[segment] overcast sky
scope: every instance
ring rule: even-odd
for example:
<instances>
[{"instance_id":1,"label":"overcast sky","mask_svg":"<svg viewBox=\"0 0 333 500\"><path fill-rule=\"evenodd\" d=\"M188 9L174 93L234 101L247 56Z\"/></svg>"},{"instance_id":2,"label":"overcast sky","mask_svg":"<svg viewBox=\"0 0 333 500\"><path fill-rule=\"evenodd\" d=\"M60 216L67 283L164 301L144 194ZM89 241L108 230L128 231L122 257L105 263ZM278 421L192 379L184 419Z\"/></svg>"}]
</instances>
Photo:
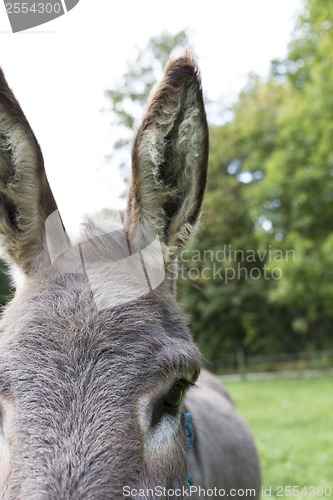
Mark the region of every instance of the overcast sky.
<instances>
[{"instance_id":1,"label":"overcast sky","mask_svg":"<svg viewBox=\"0 0 333 500\"><path fill-rule=\"evenodd\" d=\"M285 56L296 17L301 8L302 0L180 0L170 0L163 2L148 0L135 1L123 0L116 2L109 0L80 0L79 4L67 14L42 26L20 33L12 34L3 3L0 1L0 63L42 147L50 182L67 225L73 225L83 211L93 211L112 203L117 194L110 192L111 185L119 192L118 174L110 170L108 183L102 157L108 149L110 130L107 116L99 112L104 102L104 91L118 80L126 68L126 62L135 55L136 47L144 47L150 38L166 30L172 33L187 28L192 35L193 46L200 65L205 92L214 99L221 95L226 100L237 94L251 70L265 76L271 59Z\"/></svg>"}]
</instances>

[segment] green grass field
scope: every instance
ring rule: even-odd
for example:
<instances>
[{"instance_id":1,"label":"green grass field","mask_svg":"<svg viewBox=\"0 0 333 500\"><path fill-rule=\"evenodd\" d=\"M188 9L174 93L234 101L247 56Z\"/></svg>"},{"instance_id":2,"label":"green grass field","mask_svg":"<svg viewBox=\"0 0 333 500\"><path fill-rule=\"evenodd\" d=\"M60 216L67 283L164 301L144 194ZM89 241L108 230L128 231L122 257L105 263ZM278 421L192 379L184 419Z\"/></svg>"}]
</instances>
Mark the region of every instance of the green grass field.
<instances>
[{"instance_id":1,"label":"green grass field","mask_svg":"<svg viewBox=\"0 0 333 500\"><path fill-rule=\"evenodd\" d=\"M333 498L333 378L324 377L309 379L282 379L263 381L223 382L230 392L239 410L251 426L259 452L262 470L262 480L266 495L262 495L262 500L289 498L298 500L320 498L324 499Z\"/></svg>"}]
</instances>

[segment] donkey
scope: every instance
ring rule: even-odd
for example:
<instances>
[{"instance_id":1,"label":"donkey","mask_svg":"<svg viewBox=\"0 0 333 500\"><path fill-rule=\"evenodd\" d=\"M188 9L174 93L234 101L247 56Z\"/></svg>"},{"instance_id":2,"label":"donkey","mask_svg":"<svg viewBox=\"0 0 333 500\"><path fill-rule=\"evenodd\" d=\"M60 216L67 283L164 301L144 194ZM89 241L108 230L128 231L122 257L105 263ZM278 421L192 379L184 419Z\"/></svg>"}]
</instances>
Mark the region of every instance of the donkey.
<instances>
[{"instance_id":1,"label":"donkey","mask_svg":"<svg viewBox=\"0 0 333 500\"><path fill-rule=\"evenodd\" d=\"M41 150L23 112L0 71L0 229L2 254L9 264L17 287L14 299L6 306L0 325L0 497L5 500L117 500L121 498L211 498L210 488L217 488L213 496L258 497L260 484L259 462L251 433L217 379L207 373L197 381L200 370L200 355L188 330L185 319L170 290L166 268L175 262L176 254L189 240L198 220L205 188L208 156L208 131L198 70L191 54L187 51L168 62L163 78L151 97L145 117L135 139L132 157L132 173L127 210L120 218L87 218L79 240L71 242L66 233L46 176ZM186 431L185 410L193 415ZM186 450L193 438L192 451Z\"/></svg>"}]
</instances>

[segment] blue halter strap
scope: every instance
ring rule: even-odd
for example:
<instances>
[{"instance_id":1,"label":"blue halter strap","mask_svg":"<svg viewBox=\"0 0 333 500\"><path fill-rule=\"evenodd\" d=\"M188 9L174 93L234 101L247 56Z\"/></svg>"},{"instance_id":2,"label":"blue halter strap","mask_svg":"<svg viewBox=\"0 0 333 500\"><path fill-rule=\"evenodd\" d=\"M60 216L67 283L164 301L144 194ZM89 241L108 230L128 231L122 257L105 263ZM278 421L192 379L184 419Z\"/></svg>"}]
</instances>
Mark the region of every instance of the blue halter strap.
<instances>
[{"instance_id":1,"label":"blue halter strap","mask_svg":"<svg viewBox=\"0 0 333 500\"><path fill-rule=\"evenodd\" d=\"M191 450L193 446L193 428L191 420L191 414L188 410L185 414L185 424L187 443L187 451ZM193 478L191 473L188 473L187 483L187 487L189 487L193 485Z\"/></svg>"}]
</instances>

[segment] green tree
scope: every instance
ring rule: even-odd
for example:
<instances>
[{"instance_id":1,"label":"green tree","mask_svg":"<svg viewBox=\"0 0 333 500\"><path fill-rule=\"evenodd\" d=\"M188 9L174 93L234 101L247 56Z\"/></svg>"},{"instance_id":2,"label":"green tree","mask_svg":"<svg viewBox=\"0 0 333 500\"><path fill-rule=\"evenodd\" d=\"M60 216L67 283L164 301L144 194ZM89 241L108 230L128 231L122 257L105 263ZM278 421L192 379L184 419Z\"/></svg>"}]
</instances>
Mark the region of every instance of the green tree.
<instances>
[{"instance_id":1,"label":"green tree","mask_svg":"<svg viewBox=\"0 0 333 500\"><path fill-rule=\"evenodd\" d=\"M332 253L333 231L333 98L332 90L333 84L332 46L333 42L333 5L319 0L307 0L304 13L300 18L291 44L288 59L281 64L285 78L284 87L289 87L289 95L281 107L278 124L279 132L273 153L266 165L265 175L259 191L265 193L271 206L274 199L279 201L267 215L273 222L272 230L282 247L295 249L296 261L283 262L281 266L285 277L271 293L271 300L290 309L292 313L291 329L298 334L300 345L307 345L314 348L322 348L332 344L333 296L332 284L333 280Z\"/></svg>"},{"instance_id":2,"label":"green tree","mask_svg":"<svg viewBox=\"0 0 333 500\"><path fill-rule=\"evenodd\" d=\"M260 268L261 256L269 250L272 257L264 258L268 279L262 274L262 279L239 279L227 285L222 281L195 282L193 287L182 288L183 299L193 319L193 327L204 353L211 358L231 355L240 344L248 353L332 348L333 294L333 233L333 171L332 167L333 121L333 67L332 63L333 29L333 6L318 0L309 0L295 30L288 57L285 61L273 61L270 78L263 82L255 75L250 75L249 80L232 110L234 118L224 126L211 131L210 179L206 199L204 220L208 221L201 232L196 245L201 248L221 248L221 243L226 242L233 248L252 249L259 257L252 265ZM273 273L282 279L272 279Z\"/></svg>"}]
</instances>

